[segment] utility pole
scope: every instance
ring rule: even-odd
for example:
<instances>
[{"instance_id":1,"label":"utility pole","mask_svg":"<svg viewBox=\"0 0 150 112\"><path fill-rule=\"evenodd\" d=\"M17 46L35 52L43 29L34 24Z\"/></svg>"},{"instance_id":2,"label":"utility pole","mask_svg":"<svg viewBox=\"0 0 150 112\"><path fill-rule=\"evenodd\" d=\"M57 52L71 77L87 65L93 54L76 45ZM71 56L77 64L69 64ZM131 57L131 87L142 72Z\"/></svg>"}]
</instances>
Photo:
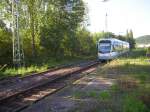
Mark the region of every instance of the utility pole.
<instances>
[{"instance_id":1,"label":"utility pole","mask_svg":"<svg viewBox=\"0 0 150 112\"><path fill-rule=\"evenodd\" d=\"M105 20L105 38L110 38L110 36L108 30L108 15L106 11Z\"/></svg>"},{"instance_id":2,"label":"utility pole","mask_svg":"<svg viewBox=\"0 0 150 112\"><path fill-rule=\"evenodd\" d=\"M105 19L105 32L108 32L108 21L107 18L108 20L107 16L108 16L106 12Z\"/></svg>"},{"instance_id":3,"label":"utility pole","mask_svg":"<svg viewBox=\"0 0 150 112\"><path fill-rule=\"evenodd\" d=\"M104 31L104 36L105 38L109 38L108 25L108 15L106 10L105 20ZM104 3L110 1L108 0L102 0L100 1ZM105 7L106 9L108 8L106 7ZM108 33L108 34L107 35L107 33Z\"/></svg>"},{"instance_id":4,"label":"utility pole","mask_svg":"<svg viewBox=\"0 0 150 112\"><path fill-rule=\"evenodd\" d=\"M18 6L19 0L12 0L12 30L13 36L12 41L13 39L13 63L15 67L20 67L24 65L24 55L23 48L23 44L22 40L19 35L19 17Z\"/></svg>"}]
</instances>

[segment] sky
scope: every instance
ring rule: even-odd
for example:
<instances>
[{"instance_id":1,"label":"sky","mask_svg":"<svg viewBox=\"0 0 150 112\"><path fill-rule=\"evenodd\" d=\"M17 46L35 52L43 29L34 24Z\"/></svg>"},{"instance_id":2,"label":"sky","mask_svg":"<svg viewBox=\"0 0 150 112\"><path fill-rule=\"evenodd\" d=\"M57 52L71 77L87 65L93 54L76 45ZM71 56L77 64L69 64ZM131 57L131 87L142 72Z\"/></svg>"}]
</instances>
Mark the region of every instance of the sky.
<instances>
[{"instance_id":1,"label":"sky","mask_svg":"<svg viewBox=\"0 0 150 112\"><path fill-rule=\"evenodd\" d=\"M89 20L90 26L88 26L88 29L92 32L98 32L106 30L105 24L106 12L107 14L107 31L122 35L126 34L127 29L132 29L133 33L135 38L141 36L146 35L150 35L150 0L109 0L106 2L101 2L104 0L84 0L87 4L89 12Z\"/></svg>"}]
</instances>

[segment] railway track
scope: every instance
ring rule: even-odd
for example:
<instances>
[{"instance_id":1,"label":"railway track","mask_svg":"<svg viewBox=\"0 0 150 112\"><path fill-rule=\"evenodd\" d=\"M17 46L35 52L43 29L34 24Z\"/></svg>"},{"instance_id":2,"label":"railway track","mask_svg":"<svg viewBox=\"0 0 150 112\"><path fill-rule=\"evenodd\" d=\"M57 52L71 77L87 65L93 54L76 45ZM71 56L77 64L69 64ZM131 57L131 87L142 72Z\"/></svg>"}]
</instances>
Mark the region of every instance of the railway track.
<instances>
[{"instance_id":1,"label":"railway track","mask_svg":"<svg viewBox=\"0 0 150 112\"><path fill-rule=\"evenodd\" d=\"M92 61L90 62L85 62L87 63L83 62L78 64L75 64L64 66L50 70L45 71L45 72L33 74L28 76L22 77L15 77L11 79L5 80L0 81L0 100L2 100L8 97L14 95L12 94L17 94L17 93L25 90L28 89L34 88L34 87L39 85L40 83L40 85L48 81L52 81L60 77L61 76L66 75L64 74L69 73L79 69L91 63L92 63Z\"/></svg>"},{"instance_id":2,"label":"railway track","mask_svg":"<svg viewBox=\"0 0 150 112\"><path fill-rule=\"evenodd\" d=\"M46 73L58 70L64 68L73 66L77 65L81 63L84 63L84 61L82 61L80 62L73 63L62 65L58 65L56 68L55 66L51 68L48 68L48 70L38 73L34 73L30 74L30 73L24 76L20 77L20 75L11 76L2 78L0 80L0 84L3 83L8 82L13 80L22 79L34 76L35 75L43 74ZM1 65L0 65L0 67L3 67ZM5 67L8 65L4 65ZM0 69L1 69L1 68L0 68Z\"/></svg>"},{"instance_id":3,"label":"railway track","mask_svg":"<svg viewBox=\"0 0 150 112\"><path fill-rule=\"evenodd\" d=\"M78 67L75 69L71 68L69 71L69 72L62 73L61 75L55 74L49 79L43 81L37 84L30 87L31 88L22 89L22 91L17 92L0 99L0 112L18 112L22 110L36 102L46 97L47 96L52 94L67 86L66 80L67 81L73 81L78 79L82 77L79 73L84 72L88 73L92 71L93 69L91 68L94 68L100 63L96 61L93 62L92 62L85 64L81 65L83 66Z\"/></svg>"}]
</instances>

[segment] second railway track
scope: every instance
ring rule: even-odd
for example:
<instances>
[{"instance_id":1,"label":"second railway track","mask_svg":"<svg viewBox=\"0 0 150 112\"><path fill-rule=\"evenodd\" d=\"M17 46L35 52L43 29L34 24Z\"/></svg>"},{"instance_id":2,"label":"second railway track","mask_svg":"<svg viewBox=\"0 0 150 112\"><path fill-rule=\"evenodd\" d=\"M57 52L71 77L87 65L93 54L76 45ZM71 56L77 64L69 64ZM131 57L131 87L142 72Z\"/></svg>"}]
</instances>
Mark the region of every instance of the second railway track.
<instances>
[{"instance_id":1,"label":"second railway track","mask_svg":"<svg viewBox=\"0 0 150 112\"><path fill-rule=\"evenodd\" d=\"M76 80L81 77L80 75L76 75L89 69L95 67L100 63L96 61L85 64L77 69L73 70L68 71L70 72L63 73L63 75L60 75L56 77L53 77L53 80L48 80L41 82L38 84L32 85L30 88L24 89L23 90L10 95L10 96L4 98L0 100L0 112L18 112L29 106L34 103L44 98L49 95L54 93L65 87L66 87L67 83L66 85L65 80ZM87 73L90 72L89 70Z\"/></svg>"}]
</instances>

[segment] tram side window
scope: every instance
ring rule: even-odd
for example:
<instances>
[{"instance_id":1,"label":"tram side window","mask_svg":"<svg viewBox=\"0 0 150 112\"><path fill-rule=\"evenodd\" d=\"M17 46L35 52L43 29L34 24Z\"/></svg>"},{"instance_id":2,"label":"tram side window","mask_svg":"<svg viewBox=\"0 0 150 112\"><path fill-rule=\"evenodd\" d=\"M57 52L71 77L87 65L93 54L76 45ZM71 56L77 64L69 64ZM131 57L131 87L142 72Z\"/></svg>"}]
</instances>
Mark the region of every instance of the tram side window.
<instances>
[{"instance_id":1,"label":"tram side window","mask_svg":"<svg viewBox=\"0 0 150 112\"><path fill-rule=\"evenodd\" d=\"M122 46L120 42L119 47L119 51L122 51Z\"/></svg>"},{"instance_id":2,"label":"tram side window","mask_svg":"<svg viewBox=\"0 0 150 112\"><path fill-rule=\"evenodd\" d=\"M112 51L115 52L117 51L117 44L115 42L112 47L113 48Z\"/></svg>"},{"instance_id":3,"label":"tram side window","mask_svg":"<svg viewBox=\"0 0 150 112\"><path fill-rule=\"evenodd\" d=\"M119 51L119 45L116 41L113 45L113 52L115 52Z\"/></svg>"},{"instance_id":4,"label":"tram side window","mask_svg":"<svg viewBox=\"0 0 150 112\"><path fill-rule=\"evenodd\" d=\"M122 51L122 45L123 44L119 43L117 45L117 50L118 52Z\"/></svg>"}]
</instances>

